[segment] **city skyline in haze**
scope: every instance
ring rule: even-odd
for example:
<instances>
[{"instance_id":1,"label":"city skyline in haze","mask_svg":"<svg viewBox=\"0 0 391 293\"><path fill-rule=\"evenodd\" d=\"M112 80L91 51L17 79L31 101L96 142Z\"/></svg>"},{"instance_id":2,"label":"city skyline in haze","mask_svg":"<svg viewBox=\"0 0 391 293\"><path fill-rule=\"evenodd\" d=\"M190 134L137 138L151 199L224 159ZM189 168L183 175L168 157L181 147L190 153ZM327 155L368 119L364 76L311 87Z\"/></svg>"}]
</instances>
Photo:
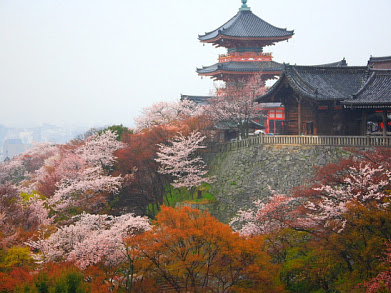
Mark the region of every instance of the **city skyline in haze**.
<instances>
[{"instance_id":1,"label":"city skyline in haze","mask_svg":"<svg viewBox=\"0 0 391 293\"><path fill-rule=\"evenodd\" d=\"M31 127L46 123L64 126L77 126L96 127L114 124L121 124L134 127L133 119L141 113L142 109L160 101L172 101L180 98L180 94L207 95L213 88L213 82L208 78L201 79L195 72L196 68L216 64L218 55L224 53L226 49L201 44L197 37L205 32L211 31L223 24L236 14L241 5L241 0L165 0L134 1L72 0L0 0L0 93L1 97L0 114L0 124L12 127ZM388 29L391 25L391 19L387 16L391 10L391 0L362 0L326 1L300 0L296 1L282 0L270 1L250 0L246 3L256 15L275 26L295 31L295 35L288 41L264 48L268 52L273 52L274 60L281 63L308 65L331 63L345 58L350 66L365 66L370 56L391 56L391 43Z\"/></svg>"}]
</instances>

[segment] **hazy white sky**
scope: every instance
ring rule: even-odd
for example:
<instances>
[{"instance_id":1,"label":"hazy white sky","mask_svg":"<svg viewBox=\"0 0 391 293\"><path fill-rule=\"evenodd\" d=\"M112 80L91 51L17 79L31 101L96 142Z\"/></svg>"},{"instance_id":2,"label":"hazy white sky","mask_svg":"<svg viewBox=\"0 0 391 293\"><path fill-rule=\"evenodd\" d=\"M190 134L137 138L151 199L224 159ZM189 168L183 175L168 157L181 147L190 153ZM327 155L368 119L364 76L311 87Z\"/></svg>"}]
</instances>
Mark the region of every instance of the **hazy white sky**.
<instances>
[{"instance_id":1,"label":"hazy white sky","mask_svg":"<svg viewBox=\"0 0 391 293\"><path fill-rule=\"evenodd\" d=\"M218 54L226 52L209 45L203 46L198 40L198 35L215 29L236 14L241 4L240 0L27 0L0 0L0 124L8 126L34 126L44 123L63 125L101 126L111 124L122 124L133 127L133 120L143 108L159 101L178 99L181 94L203 95L213 88L213 82L207 78L201 79L195 72L196 68L216 63ZM320 64L332 62L346 58L349 65L366 65L369 56L391 56L391 0L249 0L248 5L256 15L275 26L295 31L293 39L265 49L274 52L274 61L295 64Z\"/></svg>"}]
</instances>

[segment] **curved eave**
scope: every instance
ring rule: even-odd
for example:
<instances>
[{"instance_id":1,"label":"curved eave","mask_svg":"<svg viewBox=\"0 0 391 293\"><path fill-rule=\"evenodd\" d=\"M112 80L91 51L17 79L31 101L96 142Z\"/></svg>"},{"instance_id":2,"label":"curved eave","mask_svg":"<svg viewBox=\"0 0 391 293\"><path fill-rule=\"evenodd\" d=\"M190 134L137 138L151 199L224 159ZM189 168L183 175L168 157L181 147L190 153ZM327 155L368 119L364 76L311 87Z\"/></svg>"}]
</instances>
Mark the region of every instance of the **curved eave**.
<instances>
[{"instance_id":1,"label":"curved eave","mask_svg":"<svg viewBox=\"0 0 391 293\"><path fill-rule=\"evenodd\" d=\"M276 89L281 85L286 74L284 71L280 77L266 93L258 97L254 100L259 103L268 102L268 100L267 99L271 97Z\"/></svg>"},{"instance_id":2,"label":"curved eave","mask_svg":"<svg viewBox=\"0 0 391 293\"><path fill-rule=\"evenodd\" d=\"M271 87L267 93L257 98L257 102L261 103L263 102L272 101L271 97L276 97L282 86L289 86L293 92L302 97L320 102L321 101L345 101L347 104L350 100L350 94L340 92L340 95L333 96L325 95L321 90L318 94L318 86L308 82L308 79L302 78L303 70L317 71L329 71L333 70L340 73L342 72L346 72L350 73L357 72L357 74L366 74L366 67L342 67L308 66L292 66L288 65L285 69L278 81Z\"/></svg>"},{"instance_id":3,"label":"curved eave","mask_svg":"<svg viewBox=\"0 0 391 293\"><path fill-rule=\"evenodd\" d=\"M272 37L274 36L266 37L240 37L232 36L221 34L213 38L208 39L204 39L204 40L199 37L200 42L203 43L215 43L223 39L229 40L248 41L270 42L271 43L283 41L290 39L293 35L293 31L292 34L287 36L278 36Z\"/></svg>"},{"instance_id":4,"label":"curved eave","mask_svg":"<svg viewBox=\"0 0 391 293\"><path fill-rule=\"evenodd\" d=\"M283 40L289 38L294 34L293 30L291 31L274 26L252 13L250 9L240 9L238 13L225 23L216 29L212 31L208 32L203 35L199 35L199 40L203 42L213 42L213 40L220 38L233 38L237 37L245 39L261 40L266 38L279 39Z\"/></svg>"},{"instance_id":5,"label":"curved eave","mask_svg":"<svg viewBox=\"0 0 391 293\"><path fill-rule=\"evenodd\" d=\"M236 74L239 72L245 72L242 74L246 74L250 73L253 74L261 71L266 74L281 73L284 69L284 65L273 61L265 61L245 62L232 61L228 62L217 63L213 65L201 68L197 68L197 73L199 74L206 75L204 74L211 75L216 74L222 72L231 72Z\"/></svg>"},{"instance_id":6,"label":"curved eave","mask_svg":"<svg viewBox=\"0 0 391 293\"><path fill-rule=\"evenodd\" d=\"M261 71L262 70L254 71L234 71L220 70L216 70L216 71L205 73L199 73L197 70L198 75L201 76L213 76L221 74L234 75L252 75L257 72ZM265 75L277 75L281 74L282 71L281 70L279 71L263 71Z\"/></svg>"},{"instance_id":7,"label":"curved eave","mask_svg":"<svg viewBox=\"0 0 391 293\"><path fill-rule=\"evenodd\" d=\"M293 77L291 72L284 71L283 73L274 85L263 95L258 97L256 100L259 103L264 103L269 101L270 97L274 96L279 89L283 83L284 79L287 80L287 83L295 93L305 98L318 101L331 101L342 100L344 99L339 99L324 97L316 94L314 89L308 84L305 81L301 80L302 86L297 83ZM303 86L309 87L304 90Z\"/></svg>"},{"instance_id":8,"label":"curved eave","mask_svg":"<svg viewBox=\"0 0 391 293\"><path fill-rule=\"evenodd\" d=\"M356 92L358 93L352 94L353 98L356 98L366 90L370 84L374 81L376 77L376 73L374 71L369 77L362 87Z\"/></svg>"}]
</instances>

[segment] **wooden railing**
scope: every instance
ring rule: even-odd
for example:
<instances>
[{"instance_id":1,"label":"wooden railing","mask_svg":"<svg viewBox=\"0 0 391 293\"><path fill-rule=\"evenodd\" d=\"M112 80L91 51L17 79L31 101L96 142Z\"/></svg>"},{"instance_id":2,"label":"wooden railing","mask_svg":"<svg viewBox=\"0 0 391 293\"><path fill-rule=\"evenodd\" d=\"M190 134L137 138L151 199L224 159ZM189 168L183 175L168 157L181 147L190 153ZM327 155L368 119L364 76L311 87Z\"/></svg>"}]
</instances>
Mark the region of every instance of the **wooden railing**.
<instances>
[{"instance_id":1,"label":"wooden railing","mask_svg":"<svg viewBox=\"0 0 391 293\"><path fill-rule=\"evenodd\" d=\"M233 53L223 54L219 55L219 63L227 62L232 61L241 61L239 62L250 61L252 62L257 61L271 61L273 57L271 53L251 52L235 52Z\"/></svg>"},{"instance_id":2,"label":"wooden railing","mask_svg":"<svg viewBox=\"0 0 391 293\"><path fill-rule=\"evenodd\" d=\"M267 135L261 135L238 141L213 145L207 148L210 152L223 152L235 150L240 148L247 147L254 145L266 145L270 144L279 145L292 145L327 146L336 146L359 147L370 147L372 146L391 147L391 137L389 136L384 137L360 136L301 136L279 135L275 135L271 136Z\"/></svg>"}]
</instances>

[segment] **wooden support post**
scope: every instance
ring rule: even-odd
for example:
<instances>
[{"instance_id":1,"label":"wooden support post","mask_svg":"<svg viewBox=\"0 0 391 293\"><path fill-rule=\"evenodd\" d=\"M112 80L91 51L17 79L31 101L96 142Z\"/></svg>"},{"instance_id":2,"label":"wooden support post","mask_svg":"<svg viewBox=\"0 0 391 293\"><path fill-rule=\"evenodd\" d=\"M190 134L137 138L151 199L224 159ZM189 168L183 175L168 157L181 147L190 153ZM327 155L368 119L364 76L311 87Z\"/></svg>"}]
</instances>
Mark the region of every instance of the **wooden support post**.
<instances>
[{"instance_id":1,"label":"wooden support post","mask_svg":"<svg viewBox=\"0 0 391 293\"><path fill-rule=\"evenodd\" d=\"M298 134L299 136L302 132L302 127L301 123L302 125L301 109L301 100L299 97L298 104Z\"/></svg>"},{"instance_id":2,"label":"wooden support post","mask_svg":"<svg viewBox=\"0 0 391 293\"><path fill-rule=\"evenodd\" d=\"M367 133L367 113L364 108L363 110L362 108L362 116L361 131L361 135L366 135Z\"/></svg>"},{"instance_id":3,"label":"wooden support post","mask_svg":"<svg viewBox=\"0 0 391 293\"><path fill-rule=\"evenodd\" d=\"M318 106L316 103L313 107L313 115L314 127L313 131L314 130L313 134L316 135L318 135Z\"/></svg>"},{"instance_id":4,"label":"wooden support post","mask_svg":"<svg viewBox=\"0 0 391 293\"><path fill-rule=\"evenodd\" d=\"M384 137L387 136L388 119L387 114L387 109L384 109L382 113L383 127L383 135Z\"/></svg>"}]
</instances>

